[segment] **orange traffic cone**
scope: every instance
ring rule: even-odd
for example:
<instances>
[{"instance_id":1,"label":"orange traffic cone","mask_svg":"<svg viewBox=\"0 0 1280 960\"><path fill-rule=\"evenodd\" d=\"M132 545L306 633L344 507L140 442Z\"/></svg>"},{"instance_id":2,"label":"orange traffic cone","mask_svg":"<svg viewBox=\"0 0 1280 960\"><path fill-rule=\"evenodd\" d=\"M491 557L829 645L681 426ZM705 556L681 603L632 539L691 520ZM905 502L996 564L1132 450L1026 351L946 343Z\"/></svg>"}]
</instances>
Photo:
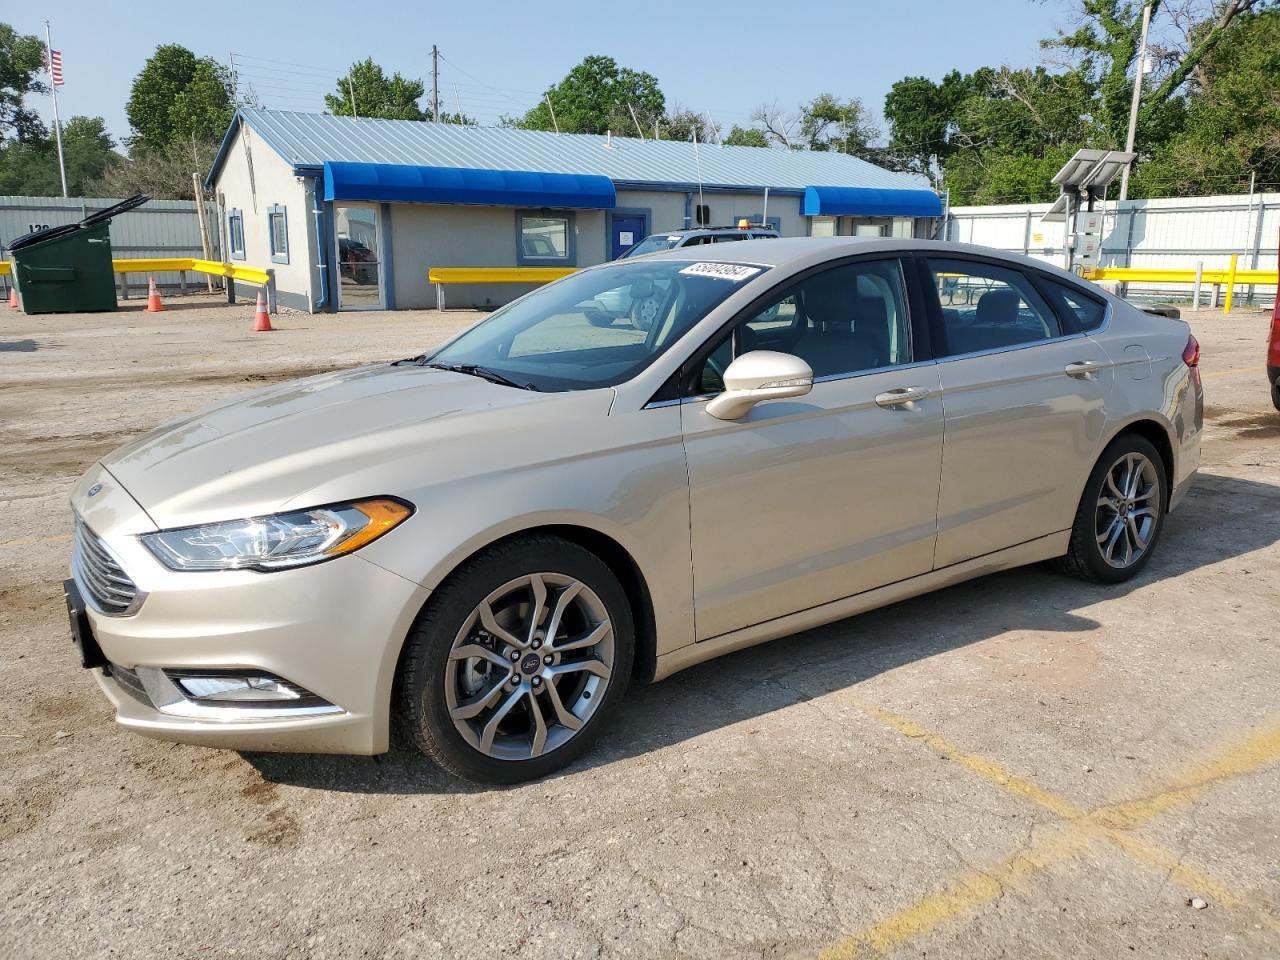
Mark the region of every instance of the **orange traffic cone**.
<instances>
[{"instance_id":1,"label":"orange traffic cone","mask_svg":"<svg viewBox=\"0 0 1280 960\"><path fill-rule=\"evenodd\" d=\"M253 332L270 332L274 329L271 324L267 310L263 291L259 290L257 298L256 308L254 320Z\"/></svg>"},{"instance_id":2,"label":"orange traffic cone","mask_svg":"<svg viewBox=\"0 0 1280 960\"><path fill-rule=\"evenodd\" d=\"M8 304L11 309L18 309L18 303L16 291L16 287L11 285L9 293Z\"/></svg>"},{"instance_id":3,"label":"orange traffic cone","mask_svg":"<svg viewBox=\"0 0 1280 960\"><path fill-rule=\"evenodd\" d=\"M161 300L153 275L149 280L148 298L146 312L163 312L165 309Z\"/></svg>"}]
</instances>

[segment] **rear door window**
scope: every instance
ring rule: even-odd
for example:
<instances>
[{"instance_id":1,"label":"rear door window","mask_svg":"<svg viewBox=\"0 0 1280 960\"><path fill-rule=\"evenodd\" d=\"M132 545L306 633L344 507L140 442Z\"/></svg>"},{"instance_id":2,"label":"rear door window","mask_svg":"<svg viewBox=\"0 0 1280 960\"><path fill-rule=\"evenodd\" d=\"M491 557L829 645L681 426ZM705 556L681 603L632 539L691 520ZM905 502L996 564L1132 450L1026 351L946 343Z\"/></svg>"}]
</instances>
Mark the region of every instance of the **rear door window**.
<instances>
[{"instance_id":1,"label":"rear door window","mask_svg":"<svg viewBox=\"0 0 1280 960\"><path fill-rule=\"evenodd\" d=\"M1064 334L1058 317L1036 290L1028 277L1016 270L982 262L928 258L927 262L940 302L948 355L987 352L1060 337Z\"/></svg>"}]
</instances>

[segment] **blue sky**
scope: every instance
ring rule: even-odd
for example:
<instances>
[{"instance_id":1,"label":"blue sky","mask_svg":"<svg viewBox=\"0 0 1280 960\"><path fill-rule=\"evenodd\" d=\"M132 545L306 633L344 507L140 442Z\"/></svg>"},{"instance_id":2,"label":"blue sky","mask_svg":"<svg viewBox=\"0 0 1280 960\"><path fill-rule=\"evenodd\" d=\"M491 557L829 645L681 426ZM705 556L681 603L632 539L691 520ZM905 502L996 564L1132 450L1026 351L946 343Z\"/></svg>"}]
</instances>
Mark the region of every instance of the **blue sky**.
<instances>
[{"instance_id":1,"label":"blue sky","mask_svg":"<svg viewBox=\"0 0 1280 960\"><path fill-rule=\"evenodd\" d=\"M0 17L22 32L43 34L43 15L51 18L54 47L63 51L66 86L59 91L61 116L102 115L117 140L129 134L124 108L133 76L158 44L176 41L227 64L234 52L244 81L252 83L265 107L319 111L336 78L353 61L370 55L388 70L429 79L431 43L441 49L441 95L445 105L494 124L503 113L522 113L586 54L601 53L657 76L669 103L707 111L726 124L747 124L752 108L765 101L788 107L824 91L861 98L879 117L890 84L907 75L939 77L953 67L968 71L982 65L1031 65L1040 59L1038 41L1069 20L1069 0L982 0L978 4L928 0L896 2L781 0L647 0L643 2L482 2L442 4L389 0L277 4L231 0L179 9L171 2L136 0L114 12L99 0L64 0L56 4L11 5ZM48 116L48 97L42 97L41 111Z\"/></svg>"}]
</instances>

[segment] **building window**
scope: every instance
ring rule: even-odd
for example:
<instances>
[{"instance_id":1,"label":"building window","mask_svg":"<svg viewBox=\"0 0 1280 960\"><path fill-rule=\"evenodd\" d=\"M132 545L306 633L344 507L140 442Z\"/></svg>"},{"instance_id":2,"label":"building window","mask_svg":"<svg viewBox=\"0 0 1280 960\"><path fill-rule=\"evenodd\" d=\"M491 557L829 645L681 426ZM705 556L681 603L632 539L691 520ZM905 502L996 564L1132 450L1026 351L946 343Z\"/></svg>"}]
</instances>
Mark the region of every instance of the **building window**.
<instances>
[{"instance_id":1,"label":"building window","mask_svg":"<svg viewBox=\"0 0 1280 960\"><path fill-rule=\"evenodd\" d=\"M289 263L288 250L287 217L285 206L274 205L268 208L268 218L269 242L272 262L285 264Z\"/></svg>"},{"instance_id":2,"label":"building window","mask_svg":"<svg viewBox=\"0 0 1280 960\"><path fill-rule=\"evenodd\" d=\"M699 226L707 226L711 224L711 217L709 205L701 204L695 205L695 223Z\"/></svg>"},{"instance_id":3,"label":"building window","mask_svg":"<svg viewBox=\"0 0 1280 960\"><path fill-rule=\"evenodd\" d=\"M517 262L521 265L576 265L576 254L574 238L574 221L572 213L517 212Z\"/></svg>"},{"instance_id":4,"label":"building window","mask_svg":"<svg viewBox=\"0 0 1280 960\"><path fill-rule=\"evenodd\" d=\"M245 260L245 247L243 213L239 208L231 208L228 213L228 243L230 258Z\"/></svg>"}]
</instances>

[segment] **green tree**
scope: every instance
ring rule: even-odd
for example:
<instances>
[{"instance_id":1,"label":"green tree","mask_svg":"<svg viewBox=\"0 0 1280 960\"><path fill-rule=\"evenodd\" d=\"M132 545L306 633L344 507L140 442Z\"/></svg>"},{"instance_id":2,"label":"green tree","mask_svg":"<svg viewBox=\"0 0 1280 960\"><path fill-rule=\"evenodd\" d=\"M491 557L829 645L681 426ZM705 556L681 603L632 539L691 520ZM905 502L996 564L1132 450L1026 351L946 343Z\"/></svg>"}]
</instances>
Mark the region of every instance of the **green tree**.
<instances>
[{"instance_id":1,"label":"green tree","mask_svg":"<svg viewBox=\"0 0 1280 960\"><path fill-rule=\"evenodd\" d=\"M734 143L747 142L741 138L750 137L750 145L778 145L786 148L848 153L878 164L888 164L891 159L884 148L875 144L882 136L862 102L855 97L844 101L830 93L823 93L792 111L780 108L776 103L759 105L752 113L753 128L746 130L735 127L731 134Z\"/></svg>"},{"instance_id":2,"label":"green tree","mask_svg":"<svg viewBox=\"0 0 1280 960\"><path fill-rule=\"evenodd\" d=\"M1217 46L1206 57L1196 76L1194 93L1189 97L1185 124L1180 134L1154 150L1151 159L1137 168L1131 188L1134 196L1235 192L1245 188L1251 171L1262 183L1280 183L1280 10L1274 9L1242 17L1231 42Z\"/></svg>"},{"instance_id":3,"label":"green tree","mask_svg":"<svg viewBox=\"0 0 1280 960\"><path fill-rule=\"evenodd\" d=\"M561 132L602 134L608 131L621 133L635 128L631 110L642 127L651 127L654 120L665 116L666 103L656 77L648 73L620 67L612 57L596 55L586 58L569 72L563 80L547 89L541 102L512 124L526 129L551 130L558 128Z\"/></svg>"},{"instance_id":4,"label":"green tree","mask_svg":"<svg viewBox=\"0 0 1280 960\"><path fill-rule=\"evenodd\" d=\"M724 145L733 146L767 147L771 144L763 131L754 127L744 128L734 124L727 136L723 140Z\"/></svg>"},{"instance_id":5,"label":"green tree","mask_svg":"<svg viewBox=\"0 0 1280 960\"><path fill-rule=\"evenodd\" d=\"M178 44L160 45L134 80L126 112L134 133L129 145L143 151L162 149L175 142L187 142L193 137L200 141L217 142L225 133L234 111L230 90L230 79L226 71L210 58L197 58L193 52Z\"/></svg>"},{"instance_id":6,"label":"green tree","mask_svg":"<svg viewBox=\"0 0 1280 960\"><path fill-rule=\"evenodd\" d=\"M336 79L337 92L325 96L326 107L330 113L340 116L354 116L388 119L419 120L429 119L429 115L423 112L417 104L426 91L422 80L404 78L398 71L388 78L381 66L368 58L352 65L347 74ZM454 122L445 120L442 114L442 122Z\"/></svg>"},{"instance_id":7,"label":"green tree","mask_svg":"<svg viewBox=\"0 0 1280 960\"><path fill-rule=\"evenodd\" d=\"M121 162L102 118L75 116L65 124L62 135L69 196L101 196L96 183L113 165ZM61 188L55 140L51 137L0 143L0 194L39 196L60 196Z\"/></svg>"},{"instance_id":8,"label":"green tree","mask_svg":"<svg viewBox=\"0 0 1280 960\"><path fill-rule=\"evenodd\" d=\"M1162 0L1080 0L1081 24L1076 30L1045 41L1042 46L1064 50L1078 57L1078 68L1096 82L1098 97L1094 114L1109 146L1122 148L1126 138L1134 78L1145 76L1136 62L1140 45L1143 8L1149 1L1153 23L1162 10ZM1180 104L1173 102L1184 85L1227 34L1239 17L1265 5L1268 0L1218 0L1206 5L1187 4L1179 14L1191 22L1186 49L1164 51L1165 69L1155 72L1141 102L1140 125L1145 140L1169 131L1169 124L1177 122Z\"/></svg>"},{"instance_id":9,"label":"green tree","mask_svg":"<svg viewBox=\"0 0 1280 960\"><path fill-rule=\"evenodd\" d=\"M841 100L831 93L822 93L800 109L799 136L807 150L841 152L867 158L877 156L882 152L872 145L882 134L870 117L861 101L856 98Z\"/></svg>"},{"instance_id":10,"label":"green tree","mask_svg":"<svg viewBox=\"0 0 1280 960\"><path fill-rule=\"evenodd\" d=\"M935 183L939 182L943 165L955 149L950 137L955 132L960 105L973 90L971 80L953 69L938 84L925 77L908 77L895 83L886 97L884 113L890 126L889 150L899 158L906 169L930 177Z\"/></svg>"},{"instance_id":11,"label":"green tree","mask_svg":"<svg viewBox=\"0 0 1280 960\"><path fill-rule=\"evenodd\" d=\"M696 132L698 142L707 143L714 139L717 134L718 127L707 114L685 109L676 109L658 122L658 130L661 139L675 140L688 142L693 140Z\"/></svg>"},{"instance_id":12,"label":"green tree","mask_svg":"<svg viewBox=\"0 0 1280 960\"><path fill-rule=\"evenodd\" d=\"M39 140L45 136L46 131L37 114L26 106L25 96L47 92L47 88L39 78L43 65L43 44L37 36L18 34L10 24L0 23L0 142L7 138L22 140Z\"/></svg>"}]
</instances>

